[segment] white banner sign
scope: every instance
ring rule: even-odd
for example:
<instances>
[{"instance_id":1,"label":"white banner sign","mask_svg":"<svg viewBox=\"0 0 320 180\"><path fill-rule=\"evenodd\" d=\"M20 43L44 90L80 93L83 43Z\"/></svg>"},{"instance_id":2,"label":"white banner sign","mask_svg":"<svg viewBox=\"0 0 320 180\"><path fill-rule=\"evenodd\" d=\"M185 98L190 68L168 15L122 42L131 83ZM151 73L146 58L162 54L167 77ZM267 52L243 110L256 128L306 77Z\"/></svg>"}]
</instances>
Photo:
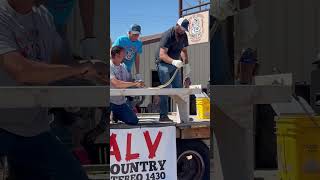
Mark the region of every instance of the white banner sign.
<instances>
[{"instance_id":1,"label":"white banner sign","mask_svg":"<svg viewBox=\"0 0 320 180\"><path fill-rule=\"evenodd\" d=\"M187 33L188 37L188 40L190 45L194 44L205 43L209 41L209 12L208 11L202 12L186 16L184 17L189 20L189 32Z\"/></svg>"},{"instance_id":2,"label":"white banner sign","mask_svg":"<svg viewBox=\"0 0 320 180\"><path fill-rule=\"evenodd\" d=\"M110 129L110 180L163 180L161 179L170 180L177 180L176 153L176 129L173 125L168 127L145 128L125 129Z\"/></svg>"}]
</instances>

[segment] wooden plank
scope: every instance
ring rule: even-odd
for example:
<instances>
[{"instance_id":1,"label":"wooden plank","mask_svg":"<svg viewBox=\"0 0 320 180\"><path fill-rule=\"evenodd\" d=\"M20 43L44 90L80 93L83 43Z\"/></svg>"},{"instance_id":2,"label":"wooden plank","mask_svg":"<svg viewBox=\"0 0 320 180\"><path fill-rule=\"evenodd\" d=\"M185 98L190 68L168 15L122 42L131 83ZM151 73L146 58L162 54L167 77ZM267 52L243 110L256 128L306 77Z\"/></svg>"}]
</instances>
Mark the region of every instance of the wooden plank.
<instances>
[{"instance_id":1,"label":"wooden plank","mask_svg":"<svg viewBox=\"0 0 320 180\"><path fill-rule=\"evenodd\" d=\"M28 86L20 86L18 87L0 87L0 108L20 108L43 107L106 107L108 100L109 94L108 92L109 86Z\"/></svg>"},{"instance_id":2,"label":"wooden plank","mask_svg":"<svg viewBox=\"0 0 320 180\"><path fill-rule=\"evenodd\" d=\"M199 128L190 128L182 129L180 130L181 138L182 139L203 139L210 138L210 127L201 127Z\"/></svg>"},{"instance_id":3,"label":"wooden plank","mask_svg":"<svg viewBox=\"0 0 320 180\"><path fill-rule=\"evenodd\" d=\"M288 86L292 86L293 82L293 78L291 73L286 73L288 74L277 74L271 75L255 76L254 79L255 85L273 85L275 83L280 83L282 85Z\"/></svg>"},{"instance_id":4,"label":"wooden plank","mask_svg":"<svg viewBox=\"0 0 320 180\"><path fill-rule=\"evenodd\" d=\"M169 123L149 122L145 122L136 126L124 124L125 123L110 124L110 129L123 129L142 128L147 127L152 128L157 127L176 126L176 138L181 138L186 139L189 137L191 139L202 137L205 138L211 138L208 134L210 130L210 121L200 121L198 122L192 122L176 124L177 123ZM105 143L109 142L109 131L108 131L97 137L96 141L94 142L99 143ZM191 135L188 130L189 129L200 129L200 131L194 130L191 131ZM187 134L184 138L183 137L184 132L188 133ZM195 137L189 136L195 134L196 136ZM201 129L207 129L207 130L203 130ZM206 133L204 134L200 134L202 133ZM188 135L189 132L190 135Z\"/></svg>"}]
</instances>

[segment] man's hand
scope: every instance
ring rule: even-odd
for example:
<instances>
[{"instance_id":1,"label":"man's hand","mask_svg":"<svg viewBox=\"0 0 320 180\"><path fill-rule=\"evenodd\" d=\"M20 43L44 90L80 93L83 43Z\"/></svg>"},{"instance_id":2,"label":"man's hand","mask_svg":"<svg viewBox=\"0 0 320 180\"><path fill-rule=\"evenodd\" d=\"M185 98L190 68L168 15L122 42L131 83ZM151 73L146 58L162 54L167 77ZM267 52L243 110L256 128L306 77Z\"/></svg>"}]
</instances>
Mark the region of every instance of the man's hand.
<instances>
[{"instance_id":1,"label":"man's hand","mask_svg":"<svg viewBox=\"0 0 320 180\"><path fill-rule=\"evenodd\" d=\"M91 59L93 60L85 60L79 61L79 62L82 67L87 66L92 66L96 71L100 79L101 78L105 80L107 77L107 65L104 61L95 59Z\"/></svg>"},{"instance_id":2,"label":"man's hand","mask_svg":"<svg viewBox=\"0 0 320 180\"><path fill-rule=\"evenodd\" d=\"M184 69L183 67L184 82L184 86L185 88L189 88L189 87L191 84L191 77L190 79L191 72L191 68L189 64L185 64Z\"/></svg>"},{"instance_id":3,"label":"man's hand","mask_svg":"<svg viewBox=\"0 0 320 180\"><path fill-rule=\"evenodd\" d=\"M85 38L87 39L83 39L80 44L81 53L81 57L85 59L95 59L97 56L99 47L98 49L98 43L96 38Z\"/></svg>"},{"instance_id":4,"label":"man's hand","mask_svg":"<svg viewBox=\"0 0 320 180\"><path fill-rule=\"evenodd\" d=\"M135 87L142 88L145 86L144 83L145 82L135 82Z\"/></svg>"},{"instance_id":5,"label":"man's hand","mask_svg":"<svg viewBox=\"0 0 320 180\"><path fill-rule=\"evenodd\" d=\"M172 65L176 66L178 69L182 67L183 66L183 62L180 60L173 60L172 63Z\"/></svg>"},{"instance_id":6,"label":"man's hand","mask_svg":"<svg viewBox=\"0 0 320 180\"><path fill-rule=\"evenodd\" d=\"M186 79L185 77L184 84L184 88L189 88L189 87L191 84L191 80L188 76Z\"/></svg>"},{"instance_id":7,"label":"man's hand","mask_svg":"<svg viewBox=\"0 0 320 180\"><path fill-rule=\"evenodd\" d=\"M77 67L78 72L79 70L79 76L77 77L84 79L90 79L97 78L98 76L98 74L94 67L91 65L83 65L85 66Z\"/></svg>"}]
</instances>

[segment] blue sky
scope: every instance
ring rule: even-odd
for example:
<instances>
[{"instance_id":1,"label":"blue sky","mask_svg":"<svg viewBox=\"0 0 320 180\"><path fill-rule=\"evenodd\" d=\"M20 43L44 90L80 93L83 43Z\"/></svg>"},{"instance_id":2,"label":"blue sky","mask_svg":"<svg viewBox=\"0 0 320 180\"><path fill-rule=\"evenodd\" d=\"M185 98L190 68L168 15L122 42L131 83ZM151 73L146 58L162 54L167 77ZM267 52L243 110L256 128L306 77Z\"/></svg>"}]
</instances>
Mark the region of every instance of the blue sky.
<instances>
[{"instance_id":1,"label":"blue sky","mask_svg":"<svg viewBox=\"0 0 320 180\"><path fill-rule=\"evenodd\" d=\"M142 36L150 35L163 32L175 24L178 18L178 0L123 0L111 0L110 3L110 33L113 42L118 36L126 34L131 24L135 23L141 25L142 29Z\"/></svg>"}]
</instances>

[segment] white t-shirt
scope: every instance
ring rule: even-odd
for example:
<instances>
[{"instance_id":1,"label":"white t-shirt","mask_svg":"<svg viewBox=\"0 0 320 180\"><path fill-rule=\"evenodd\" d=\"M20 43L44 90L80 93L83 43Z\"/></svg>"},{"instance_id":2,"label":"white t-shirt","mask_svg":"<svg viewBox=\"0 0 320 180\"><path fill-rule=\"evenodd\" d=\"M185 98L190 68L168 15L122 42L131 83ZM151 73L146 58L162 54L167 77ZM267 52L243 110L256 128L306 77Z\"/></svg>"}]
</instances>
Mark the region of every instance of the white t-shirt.
<instances>
[{"instance_id":1,"label":"white t-shirt","mask_svg":"<svg viewBox=\"0 0 320 180\"><path fill-rule=\"evenodd\" d=\"M0 55L15 51L19 52L27 59L49 63L55 49L57 49L60 45L61 40L56 32L52 18L49 12L42 6L33 9L30 13L22 15L17 12L8 4L7 0L0 0ZM33 136L49 130L49 117L47 108L24 108L14 109L2 108L0 111L0 128L21 136ZM17 82L0 66L0 86L18 86Z\"/></svg>"}]
</instances>

